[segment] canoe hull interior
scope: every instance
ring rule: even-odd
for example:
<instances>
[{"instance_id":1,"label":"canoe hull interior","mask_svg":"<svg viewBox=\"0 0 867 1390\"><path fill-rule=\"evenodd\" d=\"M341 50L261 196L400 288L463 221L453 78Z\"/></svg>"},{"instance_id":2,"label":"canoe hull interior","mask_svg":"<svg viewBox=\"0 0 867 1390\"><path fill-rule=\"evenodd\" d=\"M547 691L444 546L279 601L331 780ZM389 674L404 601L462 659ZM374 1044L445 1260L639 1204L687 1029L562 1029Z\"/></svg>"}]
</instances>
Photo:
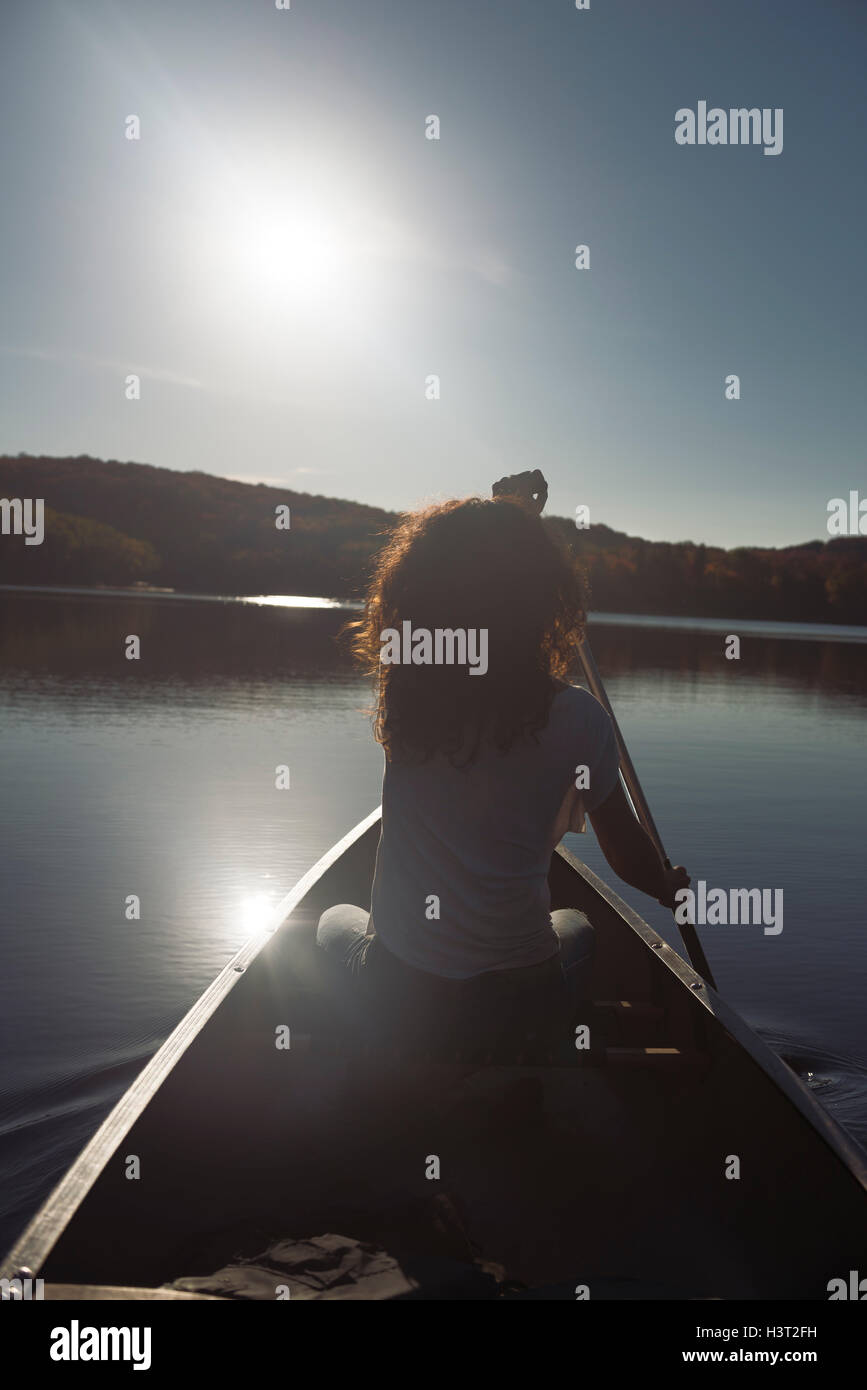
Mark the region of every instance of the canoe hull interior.
<instances>
[{"instance_id":1,"label":"canoe hull interior","mask_svg":"<svg viewBox=\"0 0 867 1390\"><path fill-rule=\"evenodd\" d=\"M335 1021L352 1001L339 996L331 961L323 960L312 939L319 913L334 902L368 903L380 824L371 816L326 859L285 921L240 971L228 968L132 1088L2 1265L4 1275L25 1263L53 1282L144 1287L211 1272L237 1256L252 1256L275 1240L335 1232L373 1242L399 1256L428 1241L418 1222L437 1197L459 1213L467 1250L498 1268L511 1285L539 1289L594 1284L612 1296L763 1298L827 1298L827 1283L867 1263L867 1200L862 1157L791 1074L663 942L583 866L560 850L551 863L552 905L582 907L597 929L591 1057L576 1054L561 1065L462 1065L459 1061L410 1062L335 1040ZM289 1027L290 1047L275 1045L280 1026ZM439 1160L439 1178L430 1179L432 1155ZM134 1156L141 1176L127 1177Z\"/></svg>"}]
</instances>

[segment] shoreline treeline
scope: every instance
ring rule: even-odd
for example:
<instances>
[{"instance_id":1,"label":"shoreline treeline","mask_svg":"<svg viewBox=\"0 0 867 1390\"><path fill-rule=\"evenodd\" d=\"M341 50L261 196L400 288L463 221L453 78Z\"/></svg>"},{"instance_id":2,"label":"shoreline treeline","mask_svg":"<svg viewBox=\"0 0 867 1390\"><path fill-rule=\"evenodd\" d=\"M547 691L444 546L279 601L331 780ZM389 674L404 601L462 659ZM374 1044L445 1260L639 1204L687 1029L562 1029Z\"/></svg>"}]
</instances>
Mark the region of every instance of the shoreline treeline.
<instances>
[{"instance_id":1,"label":"shoreline treeline","mask_svg":"<svg viewBox=\"0 0 867 1390\"><path fill-rule=\"evenodd\" d=\"M142 582L194 592L228 594L290 593L359 598L372 561L397 516L383 509L261 484L247 484L207 474L89 458L55 458L25 455L0 457L0 497L45 499L45 539L41 546L26 546L22 536L0 535L0 583L87 586L122 586ZM651 542L600 525L579 531L571 520L554 517L548 521L581 557L588 575L590 605L597 611L863 624L867 621L867 537L837 538L781 548L740 547L732 550L691 542ZM275 528L275 508L288 504L292 515L289 532Z\"/></svg>"}]
</instances>

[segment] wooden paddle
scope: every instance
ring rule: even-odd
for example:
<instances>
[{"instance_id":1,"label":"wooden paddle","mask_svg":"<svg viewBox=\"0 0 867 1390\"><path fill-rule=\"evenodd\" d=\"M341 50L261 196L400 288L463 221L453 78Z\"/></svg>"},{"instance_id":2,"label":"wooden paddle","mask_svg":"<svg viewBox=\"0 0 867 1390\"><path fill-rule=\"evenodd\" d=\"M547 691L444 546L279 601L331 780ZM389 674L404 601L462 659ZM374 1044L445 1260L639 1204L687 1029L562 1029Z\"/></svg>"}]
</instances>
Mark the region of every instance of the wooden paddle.
<instances>
[{"instance_id":1,"label":"wooden paddle","mask_svg":"<svg viewBox=\"0 0 867 1390\"><path fill-rule=\"evenodd\" d=\"M605 708L612 722L620 758L620 773L637 818L654 845L666 869L671 869L671 863L666 853L594 658L586 633L578 648L578 654L589 689ZM492 486L492 497L513 496L529 505L540 515L548 496L547 483L539 469L501 479ZM717 988L694 923L689 922L681 923L676 921L689 959L693 967L712 988Z\"/></svg>"}]
</instances>

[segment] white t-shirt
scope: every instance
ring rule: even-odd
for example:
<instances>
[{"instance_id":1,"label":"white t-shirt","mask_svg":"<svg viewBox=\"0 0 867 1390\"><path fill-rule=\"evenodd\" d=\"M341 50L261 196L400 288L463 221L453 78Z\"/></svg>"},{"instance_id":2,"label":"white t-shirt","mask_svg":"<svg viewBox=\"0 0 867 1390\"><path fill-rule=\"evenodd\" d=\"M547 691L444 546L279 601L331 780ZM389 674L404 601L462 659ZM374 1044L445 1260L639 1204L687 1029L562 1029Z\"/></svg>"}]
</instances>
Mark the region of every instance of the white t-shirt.
<instances>
[{"instance_id":1,"label":"white t-shirt","mask_svg":"<svg viewBox=\"0 0 867 1390\"><path fill-rule=\"evenodd\" d=\"M455 767L441 756L419 764L386 761L382 800L382 827L373 886L371 924L388 951L412 967L447 978L464 979L491 970L535 965L555 954L559 944L551 923L547 878L552 850L566 829L581 829L584 812L592 812L614 789L618 776L618 755L611 719L598 701L582 687L568 687L554 695L547 727L503 753L484 745L468 768ZM574 791L581 767L589 769L589 786L579 793Z\"/></svg>"}]
</instances>

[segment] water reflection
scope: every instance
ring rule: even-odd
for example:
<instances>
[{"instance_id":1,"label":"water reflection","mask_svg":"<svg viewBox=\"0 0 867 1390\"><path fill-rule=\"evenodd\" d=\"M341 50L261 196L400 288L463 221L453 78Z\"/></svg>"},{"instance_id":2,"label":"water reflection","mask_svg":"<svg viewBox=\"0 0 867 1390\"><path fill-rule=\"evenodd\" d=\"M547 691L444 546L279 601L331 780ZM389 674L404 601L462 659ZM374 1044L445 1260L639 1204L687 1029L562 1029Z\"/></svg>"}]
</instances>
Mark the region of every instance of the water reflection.
<instances>
[{"instance_id":1,"label":"water reflection","mask_svg":"<svg viewBox=\"0 0 867 1390\"><path fill-rule=\"evenodd\" d=\"M769 635L742 635L740 661L726 660L724 633L643 626L628 627L604 623L588 628L597 663L606 678L626 674L659 675L676 672L679 682L688 677L701 677L714 683L736 700L739 687L746 683L767 683L816 692L824 697L845 696L863 704L867 703L867 644L801 638L782 640ZM740 633L736 623L727 630Z\"/></svg>"},{"instance_id":2,"label":"water reflection","mask_svg":"<svg viewBox=\"0 0 867 1390\"><path fill-rule=\"evenodd\" d=\"M80 676L92 682L107 677L138 688L179 678L185 686L209 685L217 678L239 677L244 681L314 675L318 680L353 678L348 639L340 634L356 613L334 601L271 595L237 601L206 602L184 597L17 593L0 593L0 668L37 677L44 672L56 677ZM668 627L649 626L647 619L617 620L607 614L588 628L597 662L604 676L676 673L678 677L700 676L721 683L734 696L740 683L773 679L774 683L867 701L867 643L801 637L778 640L772 625L757 632L758 625L719 625L719 631L699 629L683 623ZM724 636L727 629L741 634L741 661L726 660ZM124 637L134 633L141 638L142 660L130 663L124 656Z\"/></svg>"}]
</instances>

